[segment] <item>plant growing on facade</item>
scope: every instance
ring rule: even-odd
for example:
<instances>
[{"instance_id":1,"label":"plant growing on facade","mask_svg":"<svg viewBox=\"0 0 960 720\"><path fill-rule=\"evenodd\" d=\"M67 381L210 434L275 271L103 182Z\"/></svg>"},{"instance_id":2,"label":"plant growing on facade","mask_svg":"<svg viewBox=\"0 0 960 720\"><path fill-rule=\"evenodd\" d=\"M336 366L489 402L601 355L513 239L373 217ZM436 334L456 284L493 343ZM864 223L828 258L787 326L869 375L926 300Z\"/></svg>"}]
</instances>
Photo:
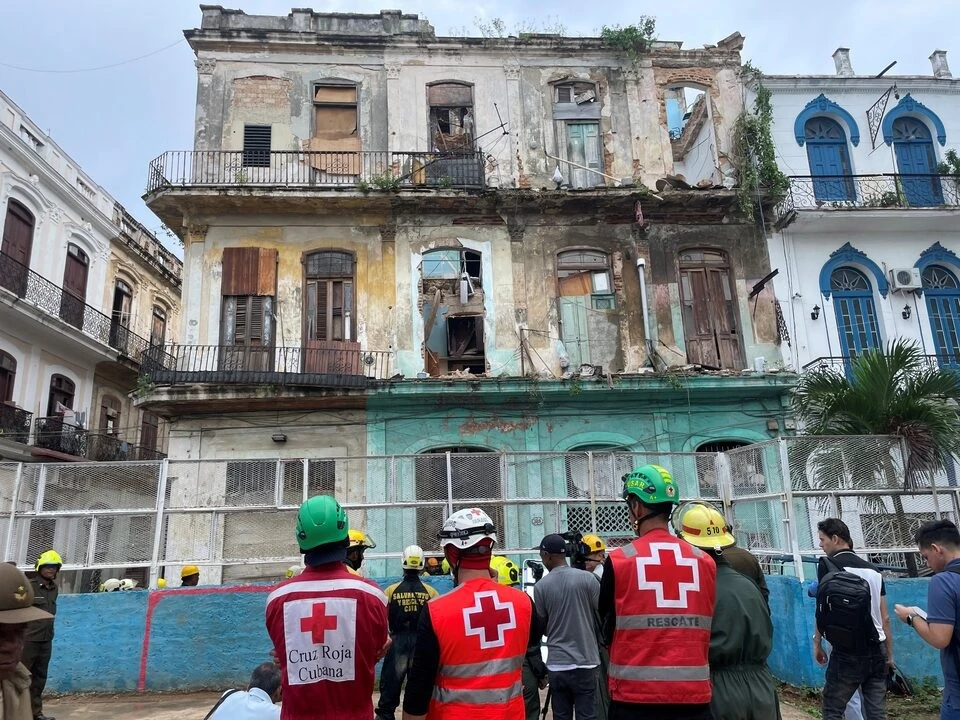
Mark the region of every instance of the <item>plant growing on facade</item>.
<instances>
[{"instance_id":1,"label":"plant growing on facade","mask_svg":"<svg viewBox=\"0 0 960 720\"><path fill-rule=\"evenodd\" d=\"M734 138L739 178L739 206L744 215L753 218L755 211L755 199L761 190L765 192L773 204L777 204L785 198L790 189L789 178L778 168L772 134L773 115L770 92L758 78L755 82L756 95L753 112L743 111L735 123ZM749 70L759 77L759 72L751 66Z\"/></svg>"},{"instance_id":2,"label":"plant growing on facade","mask_svg":"<svg viewBox=\"0 0 960 720\"><path fill-rule=\"evenodd\" d=\"M388 172L373 175L370 179L370 183L375 189L386 191L394 191L399 189L401 184L400 178L394 176Z\"/></svg>"},{"instance_id":3,"label":"plant growing on facade","mask_svg":"<svg viewBox=\"0 0 960 720\"><path fill-rule=\"evenodd\" d=\"M633 66L637 65L641 56L649 50L650 46L655 39L656 29L656 19L651 16L641 15L637 23L625 26L616 25L612 26L602 26L600 33L600 38L603 44L627 56Z\"/></svg>"},{"instance_id":4,"label":"plant growing on facade","mask_svg":"<svg viewBox=\"0 0 960 720\"><path fill-rule=\"evenodd\" d=\"M900 338L889 343L886 348L866 351L851 361L846 370L824 367L802 376L794 391L793 406L796 416L804 425L806 434L834 436L886 435L900 438L904 452L902 476L894 457L887 451L860 453L855 464L843 453L821 452L799 445L795 451L802 456L791 459L791 467L809 467L812 490L845 478L853 488L882 488L910 490L960 456L960 374L932 366L916 343ZM912 545L911 529L899 494L892 494L895 516L894 527L897 544ZM889 513L882 499L876 496L859 497L860 508L883 514ZM907 555L907 569L916 576L916 557L911 553Z\"/></svg>"},{"instance_id":5,"label":"plant growing on facade","mask_svg":"<svg viewBox=\"0 0 960 720\"><path fill-rule=\"evenodd\" d=\"M956 193L960 196L960 154L955 150L951 149L946 152L945 157L945 161L940 162L937 167L938 174L943 175L950 176Z\"/></svg>"}]
</instances>

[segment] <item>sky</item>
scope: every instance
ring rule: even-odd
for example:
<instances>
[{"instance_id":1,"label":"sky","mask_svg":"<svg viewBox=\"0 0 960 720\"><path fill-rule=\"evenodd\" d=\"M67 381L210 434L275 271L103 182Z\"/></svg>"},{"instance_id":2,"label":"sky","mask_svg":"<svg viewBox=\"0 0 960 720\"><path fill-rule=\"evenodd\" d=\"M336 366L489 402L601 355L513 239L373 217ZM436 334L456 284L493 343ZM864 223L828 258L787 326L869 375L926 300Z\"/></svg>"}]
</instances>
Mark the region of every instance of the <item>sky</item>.
<instances>
[{"instance_id":1,"label":"sky","mask_svg":"<svg viewBox=\"0 0 960 720\"><path fill-rule=\"evenodd\" d=\"M193 53L183 38L182 30L200 26L199 3L183 0L44 0L40 2L0 1L0 88L100 185L146 226L159 234L160 222L141 201L150 161L165 151L192 149L196 83ZM747 37L742 57L767 74L834 74L833 51L841 46L850 48L853 67L858 74L875 74L896 59L891 75L932 74L928 57L934 49L946 50L960 77L960 0L933 0L906 5L900 0L848 0L831 4L829 13L804 11L802 6L780 0L686 0L670 3L631 0L590 7L591 15L584 16L582 0L526 0L458 2L451 0L334 0L311 5L316 12L374 12L389 6L428 17L438 34L480 34L476 23L502 18L508 30L564 25L566 35L597 35L603 25L631 25L644 13L657 19L657 39L683 41L685 49L713 43L737 31ZM287 15L292 7L310 5L302 0L226 0L224 6L255 14Z\"/></svg>"}]
</instances>

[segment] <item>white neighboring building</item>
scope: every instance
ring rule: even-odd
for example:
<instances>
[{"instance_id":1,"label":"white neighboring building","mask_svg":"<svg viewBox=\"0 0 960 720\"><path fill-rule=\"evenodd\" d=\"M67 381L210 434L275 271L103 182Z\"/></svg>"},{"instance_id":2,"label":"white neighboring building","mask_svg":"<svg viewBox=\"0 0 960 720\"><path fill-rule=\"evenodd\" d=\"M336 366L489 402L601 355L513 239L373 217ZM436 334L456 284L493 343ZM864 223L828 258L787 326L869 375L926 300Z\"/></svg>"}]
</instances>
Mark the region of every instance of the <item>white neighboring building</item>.
<instances>
[{"instance_id":1,"label":"white neighboring building","mask_svg":"<svg viewBox=\"0 0 960 720\"><path fill-rule=\"evenodd\" d=\"M142 353L149 347L178 339L182 263L99 186L8 97L0 91L0 212L4 218L0 251L0 460L113 460L154 459L166 445L157 417L134 408L129 393L137 387Z\"/></svg>"},{"instance_id":2,"label":"white neighboring building","mask_svg":"<svg viewBox=\"0 0 960 720\"><path fill-rule=\"evenodd\" d=\"M840 47L834 55L838 73L833 76L764 76L762 82L772 93L774 141L781 170L791 177L791 188L769 240L771 266L780 270L774 284L792 342L782 345L785 364L799 370L828 362L841 366L846 358L899 337L916 338L934 363L960 368L960 175L940 173L949 151L960 151L960 80L951 77L944 50L932 53L930 76L855 75L848 50Z\"/></svg>"}]
</instances>

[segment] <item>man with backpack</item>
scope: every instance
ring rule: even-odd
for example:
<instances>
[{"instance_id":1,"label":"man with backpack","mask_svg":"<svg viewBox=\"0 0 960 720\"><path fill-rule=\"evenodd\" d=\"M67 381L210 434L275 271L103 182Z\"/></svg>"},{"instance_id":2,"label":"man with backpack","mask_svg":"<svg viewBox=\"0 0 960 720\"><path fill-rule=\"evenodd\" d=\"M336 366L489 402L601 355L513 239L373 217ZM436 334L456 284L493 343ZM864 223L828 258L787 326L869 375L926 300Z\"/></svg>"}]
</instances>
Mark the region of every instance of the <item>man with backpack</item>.
<instances>
[{"instance_id":1,"label":"man with backpack","mask_svg":"<svg viewBox=\"0 0 960 720\"><path fill-rule=\"evenodd\" d=\"M862 691L865 720L886 720L885 697L888 668L893 666L892 638L882 576L875 566L855 554L849 528L838 518L828 518L818 523L818 534L821 548L827 555L819 560L816 618L816 629L813 638L813 648L816 661L822 665L828 662L822 641L823 637L833 646L827 667L823 695L823 720L841 720L847 703L859 687Z\"/></svg>"}]
</instances>

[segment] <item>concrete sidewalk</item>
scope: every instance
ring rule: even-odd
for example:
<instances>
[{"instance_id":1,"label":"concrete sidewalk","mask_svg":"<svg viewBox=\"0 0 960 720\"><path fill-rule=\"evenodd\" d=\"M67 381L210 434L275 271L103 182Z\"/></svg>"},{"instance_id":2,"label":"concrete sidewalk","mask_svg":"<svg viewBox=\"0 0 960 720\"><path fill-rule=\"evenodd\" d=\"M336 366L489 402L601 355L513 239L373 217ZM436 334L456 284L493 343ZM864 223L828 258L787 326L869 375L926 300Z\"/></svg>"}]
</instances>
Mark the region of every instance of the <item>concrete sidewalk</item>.
<instances>
[{"instance_id":1,"label":"concrete sidewalk","mask_svg":"<svg viewBox=\"0 0 960 720\"><path fill-rule=\"evenodd\" d=\"M44 713L60 720L90 720L94 718L101 720L202 720L219 697L220 693L172 694L70 696L44 701ZM792 706L781 703L782 720L810 720L811 716ZM374 706L378 699L378 694L374 693ZM552 713L548 713L547 719L552 720ZM396 718L400 717L399 709Z\"/></svg>"}]
</instances>

